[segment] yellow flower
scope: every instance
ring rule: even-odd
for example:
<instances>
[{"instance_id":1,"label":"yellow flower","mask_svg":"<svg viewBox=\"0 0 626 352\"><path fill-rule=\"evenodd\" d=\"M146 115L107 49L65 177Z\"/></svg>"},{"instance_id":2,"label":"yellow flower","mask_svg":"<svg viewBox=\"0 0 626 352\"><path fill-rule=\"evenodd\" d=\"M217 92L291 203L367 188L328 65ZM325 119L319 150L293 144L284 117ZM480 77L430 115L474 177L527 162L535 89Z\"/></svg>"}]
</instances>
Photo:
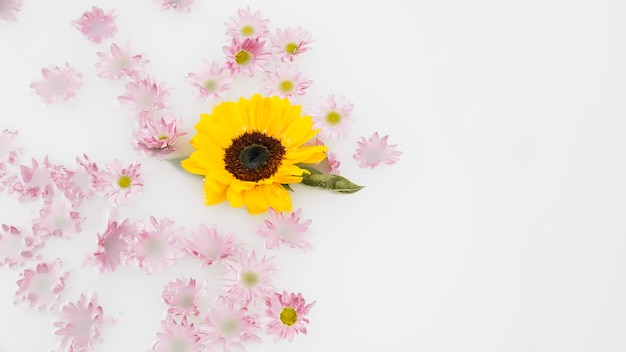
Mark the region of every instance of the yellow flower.
<instances>
[{"instance_id":1,"label":"yellow flower","mask_svg":"<svg viewBox=\"0 0 626 352\"><path fill-rule=\"evenodd\" d=\"M326 146L305 146L304 144L315 136L319 130L312 130L312 120L310 116L301 116L301 107L291 105L288 99L282 99L278 97L263 97L258 94L249 99L240 98L238 102L226 102L214 107L212 114L202 114L200 120L195 126L197 133L191 140L191 145L197 150L180 163L187 172L205 176L204 184L205 204L212 205L228 200L232 207L246 206L249 212L254 214L265 212L270 207L279 212L292 210L291 196L282 184L301 183L303 173L310 173L296 165L300 163L307 164L317 163L325 158Z\"/></svg>"}]
</instances>

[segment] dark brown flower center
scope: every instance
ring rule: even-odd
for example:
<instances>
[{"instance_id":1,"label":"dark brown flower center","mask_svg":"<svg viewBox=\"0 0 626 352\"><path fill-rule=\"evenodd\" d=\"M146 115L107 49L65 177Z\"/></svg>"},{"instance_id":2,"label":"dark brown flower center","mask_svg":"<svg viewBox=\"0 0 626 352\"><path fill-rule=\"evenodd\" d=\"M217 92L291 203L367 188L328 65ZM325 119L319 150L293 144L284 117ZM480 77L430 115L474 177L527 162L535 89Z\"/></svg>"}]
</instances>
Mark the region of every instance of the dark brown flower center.
<instances>
[{"instance_id":1,"label":"dark brown flower center","mask_svg":"<svg viewBox=\"0 0 626 352\"><path fill-rule=\"evenodd\" d=\"M285 148L278 139L266 135L257 131L252 132L246 132L237 138L233 139L231 145L226 149L224 159L225 165L225 169L231 173L234 177L240 180L254 182L271 177L276 173L282 162L282 159L285 153Z\"/></svg>"}]
</instances>

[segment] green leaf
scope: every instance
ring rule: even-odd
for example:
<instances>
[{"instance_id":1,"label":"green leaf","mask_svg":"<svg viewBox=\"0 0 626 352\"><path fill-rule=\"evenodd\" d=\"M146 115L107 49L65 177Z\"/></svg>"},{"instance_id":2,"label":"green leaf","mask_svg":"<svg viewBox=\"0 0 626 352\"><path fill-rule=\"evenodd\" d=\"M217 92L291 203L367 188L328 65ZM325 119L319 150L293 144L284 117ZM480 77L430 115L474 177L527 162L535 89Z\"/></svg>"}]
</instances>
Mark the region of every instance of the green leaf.
<instances>
[{"instance_id":1,"label":"green leaf","mask_svg":"<svg viewBox=\"0 0 626 352\"><path fill-rule=\"evenodd\" d=\"M282 184L283 187L287 190L291 192L295 192L294 191L289 184Z\"/></svg>"},{"instance_id":2,"label":"green leaf","mask_svg":"<svg viewBox=\"0 0 626 352\"><path fill-rule=\"evenodd\" d=\"M304 174L303 176L302 183L309 186L332 191L345 194L354 193L365 187L361 186L355 184L344 177L337 175L324 174L317 172L311 172L311 174Z\"/></svg>"}]
</instances>

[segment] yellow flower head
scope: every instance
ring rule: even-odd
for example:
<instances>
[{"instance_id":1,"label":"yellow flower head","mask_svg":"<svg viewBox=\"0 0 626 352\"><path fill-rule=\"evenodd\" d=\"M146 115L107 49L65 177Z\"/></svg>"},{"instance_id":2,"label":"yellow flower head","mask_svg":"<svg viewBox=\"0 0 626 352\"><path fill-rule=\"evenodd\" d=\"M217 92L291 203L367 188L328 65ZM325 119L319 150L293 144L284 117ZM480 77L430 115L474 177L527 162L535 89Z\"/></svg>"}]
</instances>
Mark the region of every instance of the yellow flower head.
<instances>
[{"instance_id":1,"label":"yellow flower head","mask_svg":"<svg viewBox=\"0 0 626 352\"><path fill-rule=\"evenodd\" d=\"M249 99L240 98L238 102L226 102L214 107L212 114L202 114L200 120L195 126L197 133L191 140L191 144L196 150L186 159L181 162L183 168L191 173L205 176L204 192L206 205L214 205L227 199L232 207L246 206L249 212L254 214L265 212L270 207L279 212L292 210L291 196L282 184L301 183L303 173L309 172L295 165L301 163L306 164L317 163L325 158L327 147L303 145L315 136L318 131L312 129L312 119L308 116L301 116L301 107L290 104L289 100L276 97L263 97L258 94Z\"/></svg>"}]
</instances>

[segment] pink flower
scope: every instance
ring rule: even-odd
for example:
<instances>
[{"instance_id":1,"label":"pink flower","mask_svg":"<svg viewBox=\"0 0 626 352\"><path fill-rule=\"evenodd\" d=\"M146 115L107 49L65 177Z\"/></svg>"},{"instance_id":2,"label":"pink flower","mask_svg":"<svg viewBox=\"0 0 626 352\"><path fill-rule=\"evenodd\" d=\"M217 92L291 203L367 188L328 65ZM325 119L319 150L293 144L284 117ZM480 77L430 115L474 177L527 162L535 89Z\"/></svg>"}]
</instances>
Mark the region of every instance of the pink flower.
<instances>
[{"instance_id":1,"label":"pink flower","mask_svg":"<svg viewBox=\"0 0 626 352\"><path fill-rule=\"evenodd\" d=\"M149 78L139 79L135 77L134 81L129 82L126 86L126 95L118 96L118 100L122 103L130 106L136 110L139 114L156 110L169 108L166 101L169 96L170 88L166 87L165 82L162 82L157 85L153 80Z\"/></svg>"},{"instance_id":2,"label":"pink flower","mask_svg":"<svg viewBox=\"0 0 626 352\"><path fill-rule=\"evenodd\" d=\"M17 281L18 289L15 293L16 297L14 304L21 302L28 302L31 307L35 307L40 310L50 309L54 307L59 300L61 293L65 287L65 282L70 273L61 271L61 262L59 258L54 261L38 263L35 268L29 269L25 269L20 275L20 279Z\"/></svg>"},{"instance_id":3,"label":"pink flower","mask_svg":"<svg viewBox=\"0 0 626 352\"><path fill-rule=\"evenodd\" d=\"M265 302L267 315L271 320L267 327L267 333L274 335L274 340L277 341L282 339L286 339L292 341L295 335L299 333L308 334L304 324L310 323L306 317L315 302L307 304L300 293L297 294L284 292L282 294L274 293L264 298Z\"/></svg>"},{"instance_id":4,"label":"pink flower","mask_svg":"<svg viewBox=\"0 0 626 352\"><path fill-rule=\"evenodd\" d=\"M22 152L22 148L17 146L15 142L17 140L18 132L5 129L0 135L0 169L3 169L9 165L15 165L18 155Z\"/></svg>"},{"instance_id":5,"label":"pink flower","mask_svg":"<svg viewBox=\"0 0 626 352\"><path fill-rule=\"evenodd\" d=\"M114 23L115 17L112 10L106 14L102 9L95 6L92 6L91 12L87 11L83 13L80 17L71 23L76 28L91 41L98 44L104 39L112 37L117 32L117 28Z\"/></svg>"},{"instance_id":6,"label":"pink flower","mask_svg":"<svg viewBox=\"0 0 626 352\"><path fill-rule=\"evenodd\" d=\"M27 260L37 260L42 257L36 253L44 244L40 239L30 234L26 234L15 227L4 224L2 224L0 234L0 267L6 265L10 267L21 266L25 264Z\"/></svg>"},{"instance_id":7,"label":"pink flower","mask_svg":"<svg viewBox=\"0 0 626 352\"><path fill-rule=\"evenodd\" d=\"M262 50L266 41L261 41L257 38L252 39L250 38L244 39L242 43L237 39L233 37L231 46L224 46L222 51L227 55L226 62L226 67L231 70L231 75L234 76L242 72L251 77L253 76L255 71L262 70L265 65L266 65L271 54Z\"/></svg>"},{"instance_id":8,"label":"pink flower","mask_svg":"<svg viewBox=\"0 0 626 352\"><path fill-rule=\"evenodd\" d=\"M84 219L76 210L75 206L64 197L58 197L51 199L44 200L44 207L38 213L39 217L33 219L32 232L41 238L52 237L68 238L70 233L79 233L81 230L80 224Z\"/></svg>"},{"instance_id":9,"label":"pink flower","mask_svg":"<svg viewBox=\"0 0 626 352\"><path fill-rule=\"evenodd\" d=\"M231 18L231 23L225 23L227 30L227 35L240 40L248 38L262 38L268 35L269 31L268 28L269 20L262 17L259 11L252 13L249 7L245 9L238 9L236 18Z\"/></svg>"},{"instance_id":10,"label":"pink flower","mask_svg":"<svg viewBox=\"0 0 626 352\"><path fill-rule=\"evenodd\" d=\"M192 256L201 260L203 266L211 266L215 261L222 260L229 258L234 254L234 233L232 232L225 235L220 235L217 230L216 226L210 227L210 228L201 223L199 231L192 231L192 239L184 238L184 251Z\"/></svg>"},{"instance_id":11,"label":"pink flower","mask_svg":"<svg viewBox=\"0 0 626 352\"><path fill-rule=\"evenodd\" d=\"M186 134L186 131L181 131L182 120L169 115L154 119L141 118L140 121L141 126L139 130L134 133L136 148L149 156L163 159L163 156L171 153L175 151L175 144L178 138Z\"/></svg>"},{"instance_id":12,"label":"pink flower","mask_svg":"<svg viewBox=\"0 0 626 352\"><path fill-rule=\"evenodd\" d=\"M168 316L161 322L162 328L162 332L157 332L156 335L159 340L153 345L152 350L155 352L199 352L204 351L204 347L200 342L200 337L196 332L193 324L189 324L186 317L183 318L179 324L173 317Z\"/></svg>"},{"instance_id":13,"label":"pink flower","mask_svg":"<svg viewBox=\"0 0 626 352\"><path fill-rule=\"evenodd\" d=\"M62 319L54 323L54 326L58 328L54 334L63 336L62 347L68 347L72 350L78 352L85 352L93 350L95 341L102 343L101 328L105 327L114 323L116 319L104 316L102 307L97 304L97 295L95 294L89 299L82 293L78 301L69 303L62 308Z\"/></svg>"},{"instance_id":14,"label":"pink flower","mask_svg":"<svg viewBox=\"0 0 626 352\"><path fill-rule=\"evenodd\" d=\"M161 4L161 8L163 11L173 9L181 12L188 13L191 11L191 5L193 4L194 0L156 0Z\"/></svg>"},{"instance_id":15,"label":"pink flower","mask_svg":"<svg viewBox=\"0 0 626 352\"><path fill-rule=\"evenodd\" d=\"M38 197L49 198L53 195L54 185L50 175L53 169L53 167L46 156L41 167L35 159L31 159L31 166L24 165L20 165L20 175L8 177L4 184L9 185L9 193L18 193L20 200L40 198Z\"/></svg>"},{"instance_id":16,"label":"pink flower","mask_svg":"<svg viewBox=\"0 0 626 352\"><path fill-rule=\"evenodd\" d=\"M117 158L111 165L108 165L106 169L97 173L96 188L107 196L111 204L116 205L128 204L134 199L135 195L143 192L143 182L140 172L141 163L131 163L125 168Z\"/></svg>"},{"instance_id":17,"label":"pink flower","mask_svg":"<svg viewBox=\"0 0 626 352\"><path fill-rule=\"evenodd\" d=\"M319 137L323 139L332 138L338 139L348 133L351 125L354 121L352 117L353 103L349 101L343 96L336 98L333 93L325 99L320 97L311 109L310 114L314 123L313 127L320 130Z\"/></svg>"},{"instance_id":18,"label":"pink flower","mask_svg":"<svg viewBox=\"0 0 626 352\"><path fill-rule=\"evenodd\" d=\"M126 42L123 47L118 46L117 44L113 43L110 48L111 56L103 52L98 52L97 55L101 60L94 65L99 69L98 77L117 80L125 76L131 78L137 78L144 66L149 63L149 60L144 58L145 54L131 54L130 42Z\"/></svg>"},{"instance_id":19,"label":"pink flower","mask_svg":"<svg viewBox=\"0 0 626 352\"><path fill-rule=\"evenodd\" d=\"M377 131L371 137L367 140L363 137L357 142L358 146L356 152L353 156L355 160L359 161L359 167L364 168L374 168L378 166L382 163L389 165L394 165L397 161L402 152L396 150L397 144L388 145L387 141L388 135L380 138Z\"/></svg>"},{"instance_id":20,"label":"pink flower","mask_svg":"<svg viewBox=\"0 0 626 352\"><path fill-rule=\"evenodd\" d=\"M162 293L163 300L169 307L167 311L170 314L178 316L198 316L200 312L198 308L198 301L201 297L206 295L206 288L202 285L196 286L196 279L190 278L187 283L180 279L170 282L165 288Z\"/></svg>"},{"instance_id":21,"label":"pink flower","mask_svg":"<svg viewBox=\"0 0 626 352\"><path fill-rule=\"evenodd\" d=\"M51 177L55 185L64 193L65 197L77 205L81 204L84 200L95 196L96 191L95 186L97 179L98 168L96 164L90 161L88 157L84 153L83 158L85 159L76 158L76 167L72 168L61 166L55 167L51 173Z\"/></svg>"},{"instance_id":22,"label":"pink flower","mask_svg":"<svg viewBox=\"0 0 626 352\"><path fill-rule=\"evenodd\" d=\"M192 85L197 88L197 92L199 97L207 101L211 101L211 99L216 99L223 98L230 86L233 79L230 74L223 65L218 64L214 60L211 64L205 63L204 67L197 73L190 72L187 76Z\"/></svg>"},{"instance_id":23,"label":"pink flower","mask_svg":"<svg viewBox=\"0 0 626 352\"><path fill-rule=\"evenodd\" d=\"M93 259L97 267L101 273L107 270L113 272L125 259L125 255L128 248L128 242L131 242L137 231L135 223L130 223L128 219L121 221L117 220L117 215L115 211L112 211L109 217L107 228L102 234L97 234L98 242L98 249L93 255Z\"/></svg>"},{"instance_id":24,"label":"pink flower","mask_svg":"<svg viewBox=\"0 0 626 352\"><path fill-rule=\"evenodd\" d=\"M288 61L293 61L296 56L309 50L309 45L313 40L309 33L300 27L294 29L290 28L283 29L278 28L276 34L270 37L275 57L283 62Z\"/></svg>"},{"instance_id":25,"label":"pink flower","mask_svg":"<svg viewBox=\"0 0 626 352\"><path fill-rule=\"evenodd\" d=\"M297 96L302 96L314 81L305 78L301 76L301 72L297 67L293 66L280 65L275 67L275 72L273 73L269 71L266 72L267 78L266 80L267 84L263 91L268 95L276 95L282 98L287 98L294 104Z\"/></svg>"},{"instance_id":26,"label":"pink flower","mask_svg":"<svg viewBox=\"0 0 626 352\"><path fill-rule=\"evenodd\" d=\"M263 225L258 229L257 233L261 236L267 239L265 245L267 249L280 248L284 243L293 248L299 248L305 250L314 248L303 236L307 231L312 221L310 220L300 223L301 208L287 216L283 213L277 213L271 206L268 211L271 220L265 220Z\"/></svg>"},{"instance_id":27,"label":"pink flower","mask_svg":"<svg viewBox=\"0 0 626 352\"><path fill-rule=\"evenodd\" d=\"M238 301L222 296L218 296L213 306L210 310L206 318L206 322L200 326L200 332L202 340L206 345L208 351L220 351L224 352L235 351L245 351L244 343L259 343L263 341L256 334L260 329L257 323L257 314L250 314L247 309L241 305Z\"/></svg>"},{"instance_id":28,"label":"pink flower","mask_svg":"<svg viewBox=\"0 0 626 352\"><path fill-rule=\"evenodd\" d=\"M337 154L334 152L330 150L326 151L328 162L328 173L332 175L339 175L340 173L339 169L341 164L337 157Z\"/></svg>"},{"instance_id":29,"label":"pink flower","mask_svg":"<svg viewBox=\"0 0 626 352\"><path fill-rule=\"evenodd\" d=\"M4 19L2 20L17 22L17 15L21 10L23 4L22 0L0 0L0 19Z\"/></svg>"},{"instance_id":30,"label":"pink flower","mask_svg":"<svg viewBox=\"0 0 626 352\"><path fill-rule=\"evenodd\" d=\"M272 259L264 257L259 260L257 260L254 248L249 256L243 249L239 249L239 261L229 260L226 262L227 272L224 277L224 287L230 295L240 298L244 302L249 302L254 300L255 298L264 296L272 289L271 284L271 276L275 269Z\"/></svg>"},{"instance_id":31,"label":"pink flower","mask_svg":"<svg viewBox=\"0 0 626 352\"><path fill-rule=\"evenodd\" d=\"M174 222L167 218L158 221L155 217L151 216L149 223L142 222L138 223L138 230L137 234L129 245L129 259L135 261L148 275L155 271L161 271L170 266L174 265L177 259L182 254L179 248L180 239L183 229L181 228L175 228Z\"/></svg>"},{"instance_id":32,"label":"pink flower","mask_svg":"<svg viewBox=\"0 0 626 352\"><path fill-rule=\"evenodd\" d=\"M68 101L74 97L82 86L82 73L76 71L75 68L68 63L65 63L63 67L55 66L50 66L47 68L42 68L41 72L43 80L31 83L30 87L34 89L38 95L42 97L45 103L50 104L58 102Z\"/></svg>"}]
</instances>

